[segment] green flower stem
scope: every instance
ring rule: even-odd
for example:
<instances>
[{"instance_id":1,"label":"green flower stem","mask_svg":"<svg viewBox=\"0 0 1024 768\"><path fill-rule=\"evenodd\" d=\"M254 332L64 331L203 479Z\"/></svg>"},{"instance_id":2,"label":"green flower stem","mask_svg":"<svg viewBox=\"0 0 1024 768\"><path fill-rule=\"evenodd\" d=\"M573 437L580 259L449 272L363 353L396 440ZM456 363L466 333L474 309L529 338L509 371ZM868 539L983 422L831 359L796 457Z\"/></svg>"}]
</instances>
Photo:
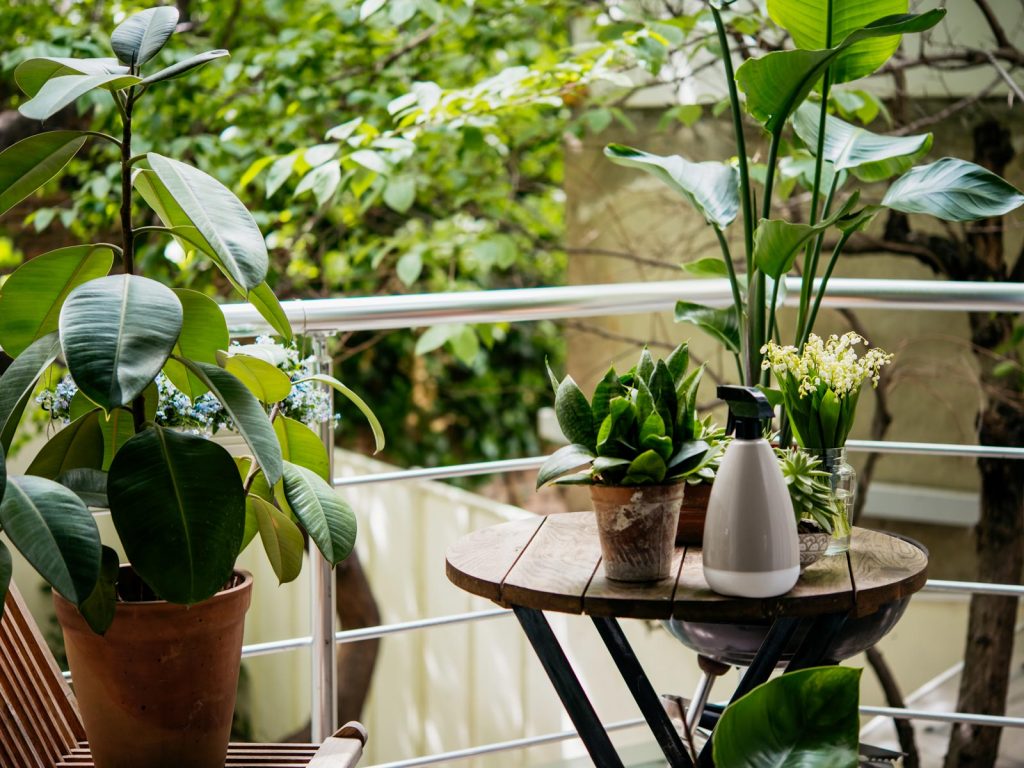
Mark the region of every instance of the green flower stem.
<instances>
[{"instance_id":1,"label":"green flower stem","mask_svg":"<svg viewBox=\"0 0 1024 768\"><path fill-rule=\"evenodd\" d=\"M802 347L807 340L812 329L822 302L827 284L831 276L841 252L852 233L843 233L835 246L822 278L816 294L815 300L799 339L798 348Z\"/></svg>"},{"instance_id":2,"label":"green flower stem","mask_svg":"<svg viewBox=\"0 0 1024 768\"><path fill-rule=\"evenodd\" d=\"M825 232L821 231L813 241L813 247L809 243L805 257L805 265L801 285L801 294L797 325L797 346L801 345L799 341L802 329L804 328L810 303L813 283L816 273L824 240ZM824 205L821 218L827 218L830 214L838 187L839 173L837 172L833 177ZM808 331L813 330L813 321Z\"/></svg>"},{"instance_id":3,"label":"green flower stem","mask_svg":"<svg viewBox=\"0 0 1024 768\"><path fill-rule=\"evenodd\" d=\"M734 302L735 311L742 344L746 344L747 340L743 331L744 325L743 306L737 277L732 260L730 248L722 230L716 225L711 225L718 239L727 271ZM736 356L739 375L744 379L744 371L740 356Z\"/></svg>"},{"instance_id":4,"label":"green flower stem","mask_svg":"<svg viewBox=\"0 0 1024 768\"><path fill-rule=\"evenodd\" d=\"M750 319L748 354L747 382L749 386L759 383L768 384L768 371L761 372L761 349L767 339L765 324L766 320L765 301L765 274L755 267L752 274L751 287L748 303L748 315ZM764 194L762 205L762 218L766 219L770 217L774 181L782 132L781 128L772 134L768 154Z\"/></svg>"}]
</instances>

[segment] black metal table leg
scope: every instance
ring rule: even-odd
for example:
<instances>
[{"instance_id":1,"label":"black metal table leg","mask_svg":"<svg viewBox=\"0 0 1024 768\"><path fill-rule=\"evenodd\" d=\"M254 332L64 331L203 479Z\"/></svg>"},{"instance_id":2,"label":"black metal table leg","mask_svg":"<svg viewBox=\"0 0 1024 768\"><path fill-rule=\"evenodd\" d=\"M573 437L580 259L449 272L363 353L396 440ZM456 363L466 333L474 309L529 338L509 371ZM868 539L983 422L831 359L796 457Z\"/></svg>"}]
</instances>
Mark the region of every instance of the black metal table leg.
<instances>
[{"instance_id":1,"label":"black metal table leg","mask_svg":"<svg viewBox=\"0 0 1024 768\"><path fill-rule=\"evenodd\" d=\"M676 730L664 709L659 697L651 684L617 621L613 618L591 617L617 667L672 768L692 768L693 764Z\"/></svg>"},{"instance_id":2,"label":"black metal table leg","mask_svg":"<svg viewBox=\"0 0 1024 768\"><path fill-rule=\"evenodd\" d=\"M832 646L839 635L848 618L848 613L829 614L816 617L810 626L804 639L786 668L786 672L791 672L828 663L825 659L825 655Z\"/></svg>"},{"instance_id":3,"label":"black metal table leg","mask_svg":"<svg viewBox=\"0 0 1024 768\"><path fill-rule=\"evenodd\" d=\"M554 633L542 612L514 605L514 612L590 755L597 768L624 768L622 763L584 690L572 669Z\"/></svg>"}]
</instances>

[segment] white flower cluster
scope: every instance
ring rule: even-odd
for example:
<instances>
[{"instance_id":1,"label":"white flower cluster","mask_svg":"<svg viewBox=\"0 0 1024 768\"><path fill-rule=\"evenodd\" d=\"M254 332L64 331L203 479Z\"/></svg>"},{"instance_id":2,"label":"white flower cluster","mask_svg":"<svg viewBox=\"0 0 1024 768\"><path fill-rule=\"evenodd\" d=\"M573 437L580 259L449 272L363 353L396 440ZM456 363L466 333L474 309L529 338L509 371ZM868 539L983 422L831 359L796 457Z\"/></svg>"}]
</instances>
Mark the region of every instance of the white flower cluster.
<instances>
[{"instance_id":1,"label":"white flower cluster","mask_svg":"<svg viewBox=\"0 0 1024 768\"><path fill-rule=\"evenodd\" d=\"M798 384L801 397L816 392L823 386L831 390L839 398L857 391L864 380L870 379L874 387L878 385L881 367L891 363L893 356L878 348L870 348L859 358L855 346L869 343L857 333L849 332L840 337L832 334L826 341L813 334L809 336L801 355L794 346L780 346L771 341L760 350L765 357L761 368L771 370L779 377L787 376Z\"/></svg>"}]
</instances>

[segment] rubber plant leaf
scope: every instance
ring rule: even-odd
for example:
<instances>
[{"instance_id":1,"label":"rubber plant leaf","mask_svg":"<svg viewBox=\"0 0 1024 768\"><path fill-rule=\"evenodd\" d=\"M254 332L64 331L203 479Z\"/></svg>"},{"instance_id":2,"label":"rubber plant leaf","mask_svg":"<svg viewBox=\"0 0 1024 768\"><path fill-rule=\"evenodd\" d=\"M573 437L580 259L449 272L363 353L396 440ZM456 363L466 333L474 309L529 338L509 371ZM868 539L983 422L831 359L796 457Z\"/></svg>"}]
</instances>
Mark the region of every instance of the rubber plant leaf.
<instances>
[{"instance_id":1,"label":"rubber plant leaf","mask_svg":"<svg viewBox=\"0 0 1024 768\"><path fill-rule=\"evenodd\" d=\"M23 61L15 68L14 77L17 84L25 94L31 97L36 95L41 87L52 78L68 75L129 75L129 68L120 64L115 57L98 58L34 57Z\"/></svg>"},{"instance_id":2,"label":"rubber plant leaf","mask_svg":"<svg viewBox=\"0 0 1024 768\"><path fill-rule=\"evenodd\" d=\"M178 604L193 604L208 598L224 587L232 572L243 534L245 519L245 497L242 482L231 456L221 445L199 436L152 426L133 436L116 455L110 467L107 486L111 516L130 562L144 582L162 599Z\"/></svg>"},{"instance_id":3,"label":"rubber plant leaf","mask_svg":"<svg viewBox=\"0 0 1024 768\"><path fill-rule=\"evenodd\" d=\"M315 374L296 380L293 385L309 382L316 382L328 386L350 401L363 415L367 420L373 434L375 442L375 454L385 447L385 437L381 423L367 403L356 393L343 383L331 376L324 374Z\"/></svg>"},{"instance_id":4,"label":"rubber plant leaf","mask_svg":"<svg viewBox=\"0 0 1024 768\"><path fill-rule=\"evenodd\" d=\"M725 229L735 218L739 210L738 171L730 165L717 162L691 162L677 155L661 156L617 144L609 144L604 151L606 156L616 164L643 170L659 179L691 203L709 224Z\"/></svg>"},{"instance_id":5,"label":"rubber plant leaf","mask_svg":"<svg viewBox=\"0 0 1024 768\"><path fill-rule=\"evenodd\" d=\"M81 245L67 247L41 254L22 264L7 280L0 291L0 343L7 354L15 358L34 341L58 329L59 313L69 293L81 284L109 273L115 255L109 245Z\"/></svg>"},{"instance_id":6,"label":"rubber plant leaf","mask_svg":"<svg viewBox=\"0 0 1024 768\"><path fill-rule=\"evenodd\" d=\"M13 572L13 562L10 552L3 542L4 541L0 541L0 620L2 620L7 591L8 591Z\"/></svg>"},{"instance_id":7,"label":"rubber plant leaf","mask_svg":"<svg viewBox=\"0 0 1024 768\"><path fill-rule=\"evenodd\" d=\"M287 398L293 387L288 374L265 360L242 353L232 353L221 350L217 352L216 360L219 365L237 378L263 403L272 404Z\"/></svg>"},{"instance_id":8,"label":"rubber plant leaf","mask_svg":"<svg viewBox=\"0 0 1024 768\"><path fill-rule=\"evenodd\" d=\"M76 494L88 507L104 509L108 508L107 485L107 472L86 468L76 468L64 472L55 478L56 481Z\"/></svg>"},{"instance_id":9,"label":"rubber plant leaf","mask_svg":"<svg viewBox=\"0 0 1024 768\"><path fill-rule=\"evenodd\" d=\"M301 422L291 418L280 415L273 422L274 431L278 438L284 460L305 467L330 482L330 463L326 448L320 436L309 427Z\"/></svg>"},{"instance_id":10,"label":"rubber plant leaf","mask_svg":"<svg viewBox=\"0 0 1024 768\"><path fill-rule=\"evenodd\" d=\"M304 550L304 540L302 532L294 522L272 504L256 496L249 496L246 502L256 519L258 527L258 531L270 564L280 584L291 582L300 574Z\"/></svg>"},{"instance_id":11,"label":"rubber plant leaf","mask_svg":"<svg viewBox=\"0 0 1024 768\"><path fill-rule=\"evenodd\" d=\"M100 536L92 515L76 494L56 482L44 478L26 475L9 478L0 508L0 524L9 540L44 579L60 594L75 605L80 605L93 590L99 573L101 553Z\"/></svg>"},{"instance_id":12,"label":"rubber plant leaf","mask_svg":"<svg viewBox=\"0 0 1024 768\"><path fill-rule=\"evenodd\" d=\"M168 5L146 9L129 17L115 28L111 35L111 46L121 63L136 69L142 66L156 55L175 31L180 16L176 6Z\"/></svg>"},{"instance_id":13,"label":"rubber plant leaf","mask_svg":"<svg viewBox=\"0 0 1024 768\"><path fill-rule=\"evenodd\" d=\"M36 134L13 144L0 152L0 214L5 213L56 176L81 149L88 137L82 131L60 130Z\"/></svg>"},{"instance_id":14,"label":"rubber plant leaf","mask_svg":"<svg viewBox=\"0 0 1024 768\"><path fill-rule=\"evenodd\" d=\"M68 296L60 311L59 322L62 351L70 372L79 388L88 398L108 412L131 401L143 392L161 370L172 351L182 327L182 305L173 291L157 281L135 275L114 275L95 279L78 286Z\"/></svg>"},{"instance_id":15,"label":"rubber plant leaf","mask_svg":"<svg viewBox=\"0 0 1024 768\"><path fill-rule=\"evenodd\" d=\"M216 49L189 57L143 78L142 83L145 85L177 78L216 59L229 56L229 51L222 49Z\"/></svg>"},{"instance_id":16,"label":"rubber plant leaf","mask_svg":"<svg viewBox=\"0 0 1024 768\"><path fill-rule=\"evenodd\" d=\"M798 765L804 768L855 768L858 764L858 710L860 669L835 666L807 669L785 674L760 686L727 707L715 729L713 737L714 764L719 768L766 768L785 765Z\"/></svg>"},{"instance_id":17,"label":"rubber plant leaf","mask_svg":"<svg viewBox=\"0 0 1024 768\"><path fill-rule=\"evenodd\" d=\"M961 222L1001 216L1020 207L1024 201L1024 197L1019 190L999 176L975 163L948 157L931 164L913 168L893 183L882 200L883 206L906 213L925 213L944 220Z\"/></svg>"},{"instance_id":18,"label":"rubber plant leaf","mask_svg":"<svg viewBox=\"0 0 1024 768\"><path fill-rule=\"evenodd\" d=\"M324 557L332 566L336 566L351 554L355 541L357 525L355 515L351 508L324 479L312 471L285 461L283 475L284 491L291 509Z\"/></svg>"},{"instance_id":19,"label":"rubber plant leaf","mask_svg":"<svg viewBox=\"0 0 1024 768\"><path fill-rule=\"evenodd\" d=\"M829 30L827 4L818 0L768 0L768 13L774 22L788 31L797 47L805 49L823 49L831 47L855 31L878 19L908 12L909 6L908 0L831 0L832 24ZM871 74L884 64L898 49L901 39L898 35L865 40L851 46L837 57L831 67L833 83L849 82Z\"/></svg>"},{"instance_id":20,"label":"rubber plant leaf","mask_svg":"<svg viewBox=\"0 0 1024 768\"><path fill-rule=\"evenodd\" d=\"M211 364L217 363L217 352L228 347L230 336L223 312L214 300L200 292L187 289L173 289L184 310L182 327L172 353L173 355ZM193 401L208 391L205 385L173 357L164 364L163 372L174 386Z\"/></svg>"},{"instance_id":21,"label":"rubber plant leaf","mask_svg":"<svg viewBox=\"0 0 1024 768\"><path fill-rule=\"evenodd\" d=\"M31 344L7 369L0 378L0 443L5 454L9 451L15 429L39 378L50 364L55 360L60 350L59 335L55 332L42 337Z\"/></svg>"},{"instance_id":22,"label":"rubber plant leaf","mask_svg":"<svg viewBox=\"0 0 1024 768\"><path fill-rule=\"evenodd\" d=\"M849 34L836 47L817 50L796 49L772 52L756 59L749 59L738 68L735 75L736 83L746 96L745 103L746 110L772 134L780 134L787 120L804 100L832 62L843 52L858 42L913 32L923 32L939 23L945 14L945 10L935 10L920 14L905 14L881 18Z\"/></svg>"},{"instance_id":23,"label":"rubber plant leaf","mask_svg":"<svg viewBox=\"0 0 1024 768\"><path fill-rule=\"evenodd\" d=\"M823 155L824 159L832 164L836 170L849 170L858 178L866 182L880 181L905 172L930 150L933 140L932 133L904 136L889 136L875 133L851 124L831 115L827 115ZM820 105L805 101L795 112L792 119L794 130L812 153L816 151L819 135Z\"/></svg>"},{"instance_id":24,"label":"rubber plant leaf","mask_svg":"<svg viewBox=\"0 0 1024 768\"><path fill-rule=\"evenodd\" d=\"M100 425L100 411L94 410L68 423L45 443L26 470L26 474L55 479L69 470L84 468L100 470L102 466L104 455L104 437Z\"/></svg>"},{"instance_id":25,"label":"rubber plant leaf","mask_svg":"<svg viewBox=\"0 0 1024 768\"><path fill-rule=\"evenodd\" d=\"M41 86L33 97L19 106L19 112L28 119L41 121L46 120L74 102L83 95L97 88L104 88L115 91L130 87L141 82L141 78L124 74L75 75L71 74L51 78Z\"/></svg>"},{"instance_id":26,"label":"rubber plant leaf","mask_svg":"<svg viewBox=\"0 0 1024 768\"><path fill-rule=\"evenodd\" d=\"M100 571L94 590L79 608L83 617L96 634L103 635L108 630L114 619L116 607L116 587L120 564L118 553L110 547L103 546L102 550Z\"/></svg>"}]
</instances>

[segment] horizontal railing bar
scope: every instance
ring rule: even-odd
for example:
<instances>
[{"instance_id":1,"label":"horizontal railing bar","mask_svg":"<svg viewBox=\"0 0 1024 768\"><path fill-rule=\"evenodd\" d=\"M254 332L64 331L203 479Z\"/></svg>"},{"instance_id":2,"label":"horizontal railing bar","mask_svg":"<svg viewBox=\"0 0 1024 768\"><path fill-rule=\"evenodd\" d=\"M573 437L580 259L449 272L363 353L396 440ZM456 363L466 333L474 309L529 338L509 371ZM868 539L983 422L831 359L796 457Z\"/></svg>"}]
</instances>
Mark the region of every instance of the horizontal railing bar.
<instances>
[{"instance_id":1,"label":"horizontal railing bar","mask_svg":"<svg viewBox=\"0 0 1024 768\"><path fill-rule=\"evenodd\" d=\"M589 285L303 300L283 302L284 309L296 332L324 332L405 329L455 322L468 323L519 322L569 318L638 314L669 311L682 299L718 307L732 305L732 295L727 279L710 279ZM829 281L825 307L941 311L1024 312L1024 283L984 283L931 280L899 280L836 278ZM238 335L270 331L265 321L250 304L231 304L222 306L230 328ZM799 278L787 278L787 305L795 305L800 293Z\"/></svg>"},{"instance_id":2,"label":"horizontal railing bar","mask_svg":"<svg viewBox=\"0 0 1024 768\"><path fill-rule=\"evenodd\" d=\"M911 455L947 456L951 457L986 458L1024 460L1024 448L1009 446L970 445L943 443L928 443L893 441L847 440L846 446L849 450L857 452L869 452Z\"/></svg>"},{"instance_id":3,"label":"horizontal railing bar","mask_svg":"<svg viewBox=\"0 0 1024 768\"><path fill-rule=\"evenodd\" d=\"M1001 716L956 712L943 712L913 709L908 709L872 706L860 706L859 710L862 715L872 715L898 719L919 720L1001 727L1024 728L1024 717Z\"/></svg>"},{"instance_id":4,"label":"horizontal railing bar","mask_svg":"<svg viewBox=\"0 0 1024 768\"><path fill-rule=\"evenodd\" d=\"M482 755L525 748L580 738L574 729L542 735L492 743L469 748L374 765L368 768L414 768L443 762L460 760ZM646 724L642 717L605 725L605 731L612 732L636 727Z\"/></svg>"},{"instance_id":5,"label":"horizontal railing bar","mask_svg":"<svg viewBox=\"0 0 1024 768\"><path fill-rule=\"evenodd\" d=\"M1024 597L1024 585L1001 584L997 583L970 582L928 579L922 591L942 593L961 593L978 594L1013 597Z\"/></svg>"}]
</instances>

